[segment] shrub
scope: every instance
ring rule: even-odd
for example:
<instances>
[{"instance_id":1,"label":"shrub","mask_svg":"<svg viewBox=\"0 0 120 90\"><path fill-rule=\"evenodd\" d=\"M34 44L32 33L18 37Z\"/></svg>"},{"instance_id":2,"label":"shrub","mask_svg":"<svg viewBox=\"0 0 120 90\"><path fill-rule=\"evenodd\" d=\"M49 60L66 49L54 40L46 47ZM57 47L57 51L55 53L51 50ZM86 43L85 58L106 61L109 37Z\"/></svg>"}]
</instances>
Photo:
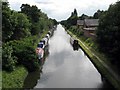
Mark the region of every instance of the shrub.
<instances>
[{"instance_id":1,"label":"shrub","mask_svg":"<svg viewBox=\"0 0 120 90\"><path fill-rule=\"evenodd\" d=\"M29 72L33 71L37 69L39 65L35 51L35 49L33 43L32 43L33 41L32 40L34 39L30 38L29 39L27 38L25 39L19 40L19 41L17 40L11 41L7 43L7 47L5 44L4 46L3 53L4 51L3 56L4 61L3 63L3 67L5 66L9 68L11 65L11 69L16 64L25 66L26 68ZM16 58L17 56L17 59ZM16 62L17 61L17 64Z\"/></svg>"},{"instance_id":2,"label":"shrub","mask_svg":"<svg viewBox=\"0 0 120 90\"><path fill-rule=\"evenodd\" d=\"M11 45L10 47L8 43L7 43L3 46L2 57L2 68L9 71L13 71L15 67L15 64L17 63L17 59L14 55L13 57L13 49Z\"/></svg>"}]
</instances>

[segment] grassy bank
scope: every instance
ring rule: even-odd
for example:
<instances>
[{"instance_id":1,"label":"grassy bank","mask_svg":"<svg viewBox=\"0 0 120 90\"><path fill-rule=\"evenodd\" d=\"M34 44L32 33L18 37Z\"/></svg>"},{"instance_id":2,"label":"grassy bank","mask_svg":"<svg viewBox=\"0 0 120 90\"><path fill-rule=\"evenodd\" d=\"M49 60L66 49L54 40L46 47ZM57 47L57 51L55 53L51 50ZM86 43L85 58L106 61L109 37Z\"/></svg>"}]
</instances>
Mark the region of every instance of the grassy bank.
<instances>
[{"instance_id":1,"label":"grassy bank","mask_svg":"<svg viewBox=\"0 0 120 90\"><path fill-rule=\"evenodd\" d=\"M83 48L83 50L90 59L91 61L95 66L104 78L107 78L105 79L109 81L107 82L110 82L113 86L119 90L120 90L120 82L118 77L116 73L113 71L111 66L109 62L108 62L106 57L102 54L101 54L98 52L94 50L89 48L82 40L72 33L73 32L68 31L69 34L73 37L77 39L78 39L79 43L81 47L82 50Z\"/></svg>"},{"instance_id":2,"label":"grassy bank","mask_svg":"<svg viewBox=\"0 0 120 90\"><path fill-rule=\"evenodd\" d=\"M27 75L27 71L24 67L20 66L21 67L17 67L14 71L10 72L2 71L2 88L22 88L23 86L24 80Z\"/></svg>"}]
</instances>

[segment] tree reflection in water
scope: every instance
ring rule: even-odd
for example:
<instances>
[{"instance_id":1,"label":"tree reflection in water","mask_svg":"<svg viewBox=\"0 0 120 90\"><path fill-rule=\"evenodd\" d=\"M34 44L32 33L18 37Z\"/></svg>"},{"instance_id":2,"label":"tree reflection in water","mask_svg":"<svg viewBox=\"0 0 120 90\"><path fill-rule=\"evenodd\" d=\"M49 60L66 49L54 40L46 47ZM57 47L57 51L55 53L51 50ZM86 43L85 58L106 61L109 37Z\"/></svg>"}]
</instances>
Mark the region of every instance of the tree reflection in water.
<instances>
[{"instance_id":1,"label":"tree reflection in water","mask_svg":"<svg viewBox=\"0 0 120 90\"><path fill-rule=\"evenodd\" d=\"M43 60L43 63L41 64L39 69L33 72L28 73L27 77L25 78L23 88L26 89L33 89L34 87L35 85L36 87L37 82L40 78L40 74L42 73L42 66L44 65L45 59L49 54L49 46L50 45L46 46L44 50L45 52Z\"/></svg>"}]
</instances>

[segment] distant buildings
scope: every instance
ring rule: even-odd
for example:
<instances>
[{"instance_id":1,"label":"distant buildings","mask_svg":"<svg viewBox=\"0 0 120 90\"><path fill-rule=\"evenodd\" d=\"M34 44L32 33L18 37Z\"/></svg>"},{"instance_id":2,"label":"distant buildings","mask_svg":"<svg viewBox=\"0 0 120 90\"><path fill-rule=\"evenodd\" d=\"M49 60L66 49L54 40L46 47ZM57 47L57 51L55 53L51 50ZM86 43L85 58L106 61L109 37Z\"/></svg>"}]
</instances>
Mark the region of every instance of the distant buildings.
<instances>
[{"instance_id":1,"label":"distant buildings","mask_svg":"<svg viewBox=\"0 0 120 90\"><path fill-rule=\"evenodd\" d=\"M77 20L77 24L78 26L82 26L83 28L84 24L84 20Z\"/></svg>"},{"instance_id":2,"label":"distant buildings","mask_svg":"<svg viewBox=\"0 0 120 90\"><path fill-rule=\"evenodd\" d=\"M83 31L85 36L88 37L95 38L96 36L96 30L99 24L99 22L98 24L99 19L86 19L82 20L77 20L77 26L82 28Z\"/></svg>"}]
</instances>

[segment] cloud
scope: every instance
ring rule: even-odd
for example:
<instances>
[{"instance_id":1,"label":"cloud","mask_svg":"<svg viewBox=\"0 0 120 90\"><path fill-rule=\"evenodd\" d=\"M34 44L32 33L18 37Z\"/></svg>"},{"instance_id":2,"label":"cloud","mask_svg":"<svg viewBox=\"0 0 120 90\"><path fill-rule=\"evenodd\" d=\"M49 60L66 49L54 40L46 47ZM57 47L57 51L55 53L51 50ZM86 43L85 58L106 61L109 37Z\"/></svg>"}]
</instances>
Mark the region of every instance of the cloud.
<instances>
[{"instance_id":1,"label":"cloud","mask_svg":"<svg viewBox=\"0 0 120 90\"><path fill-rule=\"evenodd\" d=\"M33 0L28 0L30 1L26 0L8 0L8 1L10 5L11 9L15 10L20 11L20 8L22 4L27 4L25 3L32 5L36 5L35 1Z\"/></svg>"},{"instance_id":2,"label":"cloud","mask_svg":"<svg viewBox=\"0 0 120 90\"><path fill-rule=\"evenodd\" d=\"M19 9L21 4L23 4L27 3L31 5L35 5L44 12L48 14L47 15L51 18L54 18L60 21L61 20L66 19L70 16L71 12L75 9L73 8L76 8L78 12L78 15L80 15L84 13L85 14L89 15L93 15L98 9L103 10L107 10L110 4L112 4L118 1L119 0L8 0L10 3L11 8L17 10L21 10Z\"/></svg>"},{"instance_id":3,"label":"cloud","mask_svg":"<svg viewBox=\"0 0 120 90\"><path fill-rule=\"evenodd\" d=\"M52 4L52 2L43 2L39 1L41 2L37 2L35 3L42 4Z\"/></svg>"}]
</instances>

